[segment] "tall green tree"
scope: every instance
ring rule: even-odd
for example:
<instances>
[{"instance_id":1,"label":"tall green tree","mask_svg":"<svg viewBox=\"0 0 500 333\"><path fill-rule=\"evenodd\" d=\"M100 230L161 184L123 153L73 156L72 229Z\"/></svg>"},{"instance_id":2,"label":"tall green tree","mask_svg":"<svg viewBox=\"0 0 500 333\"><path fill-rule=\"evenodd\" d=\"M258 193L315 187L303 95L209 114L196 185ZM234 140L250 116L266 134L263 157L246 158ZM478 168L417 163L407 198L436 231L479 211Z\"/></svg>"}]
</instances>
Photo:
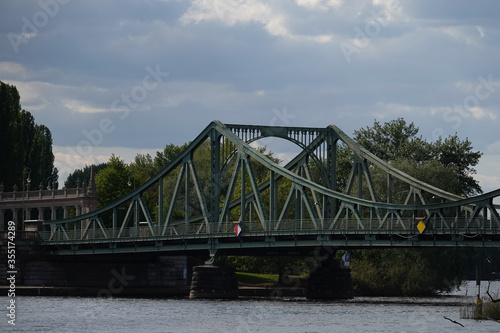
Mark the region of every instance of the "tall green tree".
<instances>
[{"instance_id":1,"label":"tall green tree","mask_svg":"<svg viewBox=\"0 0 500 333\"><path fill-rule=\"evenodd\" d=\"M483 154L481 152L473 150L472 144L467 138L463 141L458 138L457 134L444 139L440 138L431 145L432 155L431 159L434 159L444 166L450 169L461 185L454 193L465 196L474 196L483 192L477 180L473 179L473 175L477 173L474 167L478 164L480 159Z\"/></svg>"},{"instance_id":2,"label":"tall green tree","mask_svg":"<svg viewBox=\"0 0 500 333\"><path fill-rule=\"evenodd\" d=\"M459 249L397 249L368 249L351 251L352 265L351 274L355 285L363 294L377 296L430 296L440 292L449 292L452 288L460 283L464 262Z\"/></svg>"},{"instance_id":3,"label":"tall green tree","mask_svg":"<svg viewBox=\"0 0 500 333\"><path fill-rule=\"evenodd\" d=\"M373 127L362 128L354 132L354 138L356 142L384 161L393 161L399 159L426 160L430 157L428 144L421 136L417 136L419 129L412 123L408 125L402 117L382 124L375 120Z\"/></svg>"},{"instance_id":4,"label":"tall green tree","mask_svg":"<svg viewBox=\"0 0 500 333\"><path fill-rule=\"evenodd\" d=\"M89 183L91 175L91 169L94 174L94 182L98 173L103 169L107 167L108 163L101 163L99 164L87 165L82 169L75 169L72 173L68 175L67 179L64 185L68 188L76 188L79 181L80 182L84 182Z\"/></svg>"},{"instance_id":5,"label":"tall green tree","mask_svg":"<svg viewBox=\"0 0 500 333\"><path fill-rule=\"evenodd\" d=\"M131 182L135 180L137 186L142 184L151 178L157 173L155 167L153 159L149 154L143 155L145 154L137 154L134 159L129 165L129 173L131 178Z\"/></svg>"},{"instance_id":6,"label":"tall green tree","mask_svg":"<svg viewBox=\"0 0 500 333\"><path fill-rule=\"evenodd\" d=\"M471 142L467 139L463 141L455 135L444 139L440 138L435 142L427 142L417 135L419 130L413 123L407 124L404 119L400 118L383 124L375 120L374 127L367 127L355 132L355 140L370 151L396 168L420 180L452 193L464 196L473 195L482 192L478 182L471 176L475 173L474 169L483 153L473 150ZM356 285L366 293L381 295L409 295L413 296L430 295L440 291L448 291L451 287L460 283L464 259L461 253L454 249L424 249L408 248L404 249L362 250L353 251L352 277ZM374 169L372 175L378 193L384 193L386 177L384 172ZM350 168L350 163L344 162L343 166ZM348 154L342 155L348 159Z\"/></svg>"},{"instance_id":7,"label":"tall green tree","mask_svg":"<svg viewBox=\"0 0 500 333\"><path fill-rule=\"evenodd\" d=\"M58 171L54 166L55 159L52 150L52 136L50 130L44 125L35 125L34 132L33 142L30 154L30 165L36 165L37 168L32 172L32 177L34 180L33 185L42 185L43 188L53 187L57 189Z\"/></svg>"},{"instance_id":8,"label":"tall green tree","mask_svg":"<svg viewBox=\"0 0 500 333\"><path fill-rule=\"evenodd\" d=\"M413 123L407 124L403 117L381 124L376 120L373 126L364 128L354 132L354 140L381 159L394 165L413 166L402 171L407 172L418 179L459 195L468 196L483 193L479 184L472 176L477 172L474 168L478 163L482 153L473 149L472 144L468 139L460 140L456 134L445 139L441 138L434 142L428 142L418 135L419 129ZM452 182L455 186L448 188L447 183L437 184L432 182L433 175L429 165L437 166L435 160L450 172L449 176L457 180ZM427 172L423 172L417 168L427 169Z\"/></svg>"},{"instance_id":9,"label":"tall green tree","mask_svg":"<svg viewBox=\"0 0 500 333\"><path fill-rule=\"evenodd\" d=\"M162 152L157 152L153 162L154 168L155 173L158 173L184 151L188 147L188 143L179 146L172 144L167 144Z\"/></svg>"},{"instance_id":10,"label":"tall green tree","mask_svg":"<svg viewBox=\"0 0 500 333\"><path fill-rule=\"evenodd\" d=\"M6 191L11 191L16 184L19 190L23 190L27 184L25 180L28 178L28 173L31 180L31 189L38 189L40 183L44 188L49 177L57 177L57 169L54 168L54 156L52 150L52 137L50 131L46 126L36 124L33 115L29 112L21 109L20 96L15 86L10 85L0 82L0 138L2 145L0 148L0 183L3 183Z\"/></svg>"},{"instance_id":11,"label":"tall green tree","mask_svg":"<svg viewBox=\"0 0 500 333\"><path fill-rule=\"evenodd\" d=\"M16 181L20 186L19 177L19 170L23 170L23 165L24 161L21 159L21 155L14 145L17 139L18 119L21 111L20 96L15 86L10 85L0 82L0 141L2 144L0 147L0 180L5 186L7 191L11 191Z\"/></svg>"},{"instance_id":12,"label":"tall green tree","mask_svg":"<svg viewBox=\"0 0 500 333\"><path fill-rule=\"evenodd\" d=\"M96 177L96 187L99 198L98 205L100 207L107 205L130 192L130 189L128 185L128 177L129 173L128 168L124 160L117 156L112 154L107 165L104 169L100 170Z\"/></svg>"}]
</instances>

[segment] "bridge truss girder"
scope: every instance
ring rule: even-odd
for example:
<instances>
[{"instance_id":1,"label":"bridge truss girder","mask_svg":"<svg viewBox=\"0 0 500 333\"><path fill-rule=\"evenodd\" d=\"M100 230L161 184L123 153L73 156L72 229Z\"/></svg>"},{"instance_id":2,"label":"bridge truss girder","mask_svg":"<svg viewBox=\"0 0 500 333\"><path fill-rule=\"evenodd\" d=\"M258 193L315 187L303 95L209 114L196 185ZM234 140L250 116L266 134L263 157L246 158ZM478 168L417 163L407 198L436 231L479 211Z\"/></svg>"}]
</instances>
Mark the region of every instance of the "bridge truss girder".
<instances>
[{"instance_id":1,"label":"bridge truss girder","mask_svg":"<svg viewBox=\"0 0 500 333\"><path fill-rule=\"evenodd\" d=\"M500 194L499 190L474 198L465 199L422 182L392 167L356 143L335 126L320 128L226 125L215 120L176 158L159 173L130 193L112 204L90 213L66 220L45 222L52 227L50 236L44 237L47 243L54 242L59 235L61 241L84 242L90 239L126 239L132 237L177 237L192 235L212 241L222 234L230 234L237 223L241 228L243 237L248 232L292 233L291 225L298 222L302 229L323 235L333 234L341 231L348 233L391 231L396 224L398 232L414 232L413 220L420 214L425 214L423 221L429 230L435 228L450 229L466 220L464 227L496 232L500 227L500 217L492 200ZM277 137L295 143L302 151L285 166L278 165L250 144L267 137ZM344 193L337 192L337 158L339 141L351 152L353 157L352 165ZM372 168L379 168L387 174L387 202L380 201L371 173ZM401 203L393 203L393 184L394 178L408 187L406 199ZM209 166L204 165L196 156L205 149L209 150ZM440 203L429 204L427 196L440 197ZM157 197L156 203L151 204L151 197ZM120 209L126 209L125 215L120 213ZM179 210L183 216L182 220L178 218ZM148 195L150 205L145 201Z\"/></svg>"}]
</instances>

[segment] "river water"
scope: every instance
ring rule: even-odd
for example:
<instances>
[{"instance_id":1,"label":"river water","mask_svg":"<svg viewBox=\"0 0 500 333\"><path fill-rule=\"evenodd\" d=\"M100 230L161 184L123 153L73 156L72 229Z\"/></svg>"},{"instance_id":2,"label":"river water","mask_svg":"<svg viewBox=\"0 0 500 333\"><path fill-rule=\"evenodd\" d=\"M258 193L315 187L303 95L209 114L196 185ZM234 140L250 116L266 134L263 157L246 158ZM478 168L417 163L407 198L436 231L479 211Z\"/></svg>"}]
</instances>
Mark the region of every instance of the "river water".
<instances>
[{"instance_id":1,"label":"river water","mask_svg":"<svg viewBox=\"0 0 500 333\"><path fill-rule=\"evenodd\" d=\"M228 301L214 300L106 298L52 297L16 297L16 315L15 326L8 324L7 307L10 299L4 296L0 297L3 318L0 323L0 332L150 332L294 332L427 332L500 332L500 324L492 321L479 321L460 318L461 303L471 302L476 289L472 282L450 295L434 298L369 298L359 297L353 300L338 302L318 302L295 299L266 300L260 299L243 299ZM489 291L498 292L500 286L497 282ZM464 328L444 318L445 316L464 325Z\"/></svg>"}]
</instances>

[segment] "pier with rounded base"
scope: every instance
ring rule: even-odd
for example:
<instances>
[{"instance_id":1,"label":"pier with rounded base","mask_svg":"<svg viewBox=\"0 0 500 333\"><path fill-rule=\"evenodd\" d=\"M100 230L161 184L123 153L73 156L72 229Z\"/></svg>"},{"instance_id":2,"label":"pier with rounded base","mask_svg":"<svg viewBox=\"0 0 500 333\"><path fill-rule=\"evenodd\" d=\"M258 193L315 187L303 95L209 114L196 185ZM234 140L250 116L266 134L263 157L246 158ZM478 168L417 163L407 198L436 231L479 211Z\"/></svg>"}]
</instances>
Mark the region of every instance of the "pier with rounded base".
<instances>
[{"instance_id":1,"label":"pier with rounded base","mask_svg":"<svg viewBox=\"0 0 500 333\"><path fill-rule=\"evenodd\" d=\"M310 274L306 296L309 299L348 299L353 298L353 287L350 273L350 269L341 267L339 259L328 259L322 262L322 265Z\"/></svg>"},{"instance_id":2,"label":"pier with rounded base","mask_svg":"<svg viewBox=\"0 0 500 333\"><path fill-rule=\"evenodd\" d=\"M234 299L238 297L238 290L235 269L228 267L212 265L193 266L192 282L191 283L190 299L197 299L201 298L208 299Z\"/></svg>"}]
</instances>

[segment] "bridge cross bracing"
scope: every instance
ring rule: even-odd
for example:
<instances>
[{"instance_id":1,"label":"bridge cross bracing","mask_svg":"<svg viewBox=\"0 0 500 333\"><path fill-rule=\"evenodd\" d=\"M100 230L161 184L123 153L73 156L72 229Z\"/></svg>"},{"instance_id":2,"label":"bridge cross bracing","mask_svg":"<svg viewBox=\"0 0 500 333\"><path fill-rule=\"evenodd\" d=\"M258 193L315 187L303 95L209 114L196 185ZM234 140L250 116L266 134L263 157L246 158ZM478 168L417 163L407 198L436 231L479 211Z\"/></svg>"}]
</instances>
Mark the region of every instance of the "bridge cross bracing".
<instances>
[{"instance_id":1,"label":"bridge cross bracing","mask_svg":"<svg viewBox=\"0 0 500 333\"><path fill-rule=\"evenodd\" d=\"M42 232L43 243L59 254L141 251L227 251L247 249L312 247L318 246L499 246L500 216L493 200L500 195L498 190L472 198L463 198L420 181L396 169L359 145L333 124L324 128L289 127L225 124L214 120L193 140L185 150L156 175L127 195L107 206L74 218L46 222L46 231ZM301 150L287 165L281 165L268 157L256 144L258 140L272 137L291 141ZM343 178L338 172L338 154L346 151L351 155L350 174ZM385 188L376 187L372 175L375 169L387 178ZM426 226L421 234L416 226L420 221ZM338 182L344 182L344 192L337 191ZM241 233L236 236L234 228L238 225Z\"/></svg>"}]
</instances>

